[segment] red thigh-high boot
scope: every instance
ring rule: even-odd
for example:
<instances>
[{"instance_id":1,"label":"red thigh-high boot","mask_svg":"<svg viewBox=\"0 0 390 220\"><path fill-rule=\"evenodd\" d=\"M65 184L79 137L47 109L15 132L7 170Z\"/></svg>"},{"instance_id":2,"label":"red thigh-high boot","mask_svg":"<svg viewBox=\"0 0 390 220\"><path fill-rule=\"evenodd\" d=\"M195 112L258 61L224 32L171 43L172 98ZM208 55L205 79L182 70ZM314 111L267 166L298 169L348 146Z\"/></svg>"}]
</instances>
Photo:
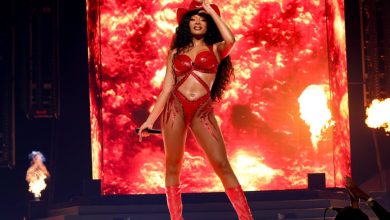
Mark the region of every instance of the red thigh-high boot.
<instances>
[{"instance_id":1,"label":"red thigh-high boot","mask_svg":"<svg viewBox=\"0 0 390 220\"><path fill-rule=\"evenodd\" d=\"M225 189L226 193L232 204L238 216L239 220L253 220L253 218L244 193L240 185L236 186L238 187L229 188Z\"/></svg>"},{"instance_id":2,"label":"red thigh-high boot","mask_svg":"<svg viewBox=\"0 0 390 220\"><path fill-rule=\"evenodd\" d=\"M166 186L166 191L167 203L170 214L171 220L183 220L182 213L182 207L181 194L181 190L180 186L168 186L167 188Z\"/></svg>"}]
</instances>

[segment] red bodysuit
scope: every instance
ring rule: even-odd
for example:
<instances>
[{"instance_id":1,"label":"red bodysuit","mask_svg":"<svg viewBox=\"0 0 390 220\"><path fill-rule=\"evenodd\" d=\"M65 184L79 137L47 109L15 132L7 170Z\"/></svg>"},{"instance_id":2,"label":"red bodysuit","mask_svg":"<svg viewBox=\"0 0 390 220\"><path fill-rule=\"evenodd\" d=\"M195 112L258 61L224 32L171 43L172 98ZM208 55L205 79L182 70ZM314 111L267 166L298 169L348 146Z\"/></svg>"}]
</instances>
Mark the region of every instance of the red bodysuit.
<instances>
[{"instance_id":1,"label":"red bodysuit","mask_svg":"<svg viewBox=\"0 0 390 220\"><path fill-rule=\"evenodd\" d=\"M196 112L201 115L203 112L204 117L208 111L213 108L211 106L210 90L209 86L193 71L198 71L203 73L216 74L218 67L218 61L212 49L212 46L208 46L209 50L199 52L196 56L194 62L187 54L177 54L174 58L173 63L173 67L176 78L179 78L174 88L172 95L168 104L166 108L168 114L165 120L169 120L170 111L172 111L169 106L174 106L173 99L177 97L177 99L181 105L183 111L185 124L187 126L190 124ZM184 83L189 76L192 76L206 89L207 93L201 97L195 100L190 100L185 96L178 90L180 86ZM178 113L178 109L174 112Z\"/></svg>"}]
</instances>

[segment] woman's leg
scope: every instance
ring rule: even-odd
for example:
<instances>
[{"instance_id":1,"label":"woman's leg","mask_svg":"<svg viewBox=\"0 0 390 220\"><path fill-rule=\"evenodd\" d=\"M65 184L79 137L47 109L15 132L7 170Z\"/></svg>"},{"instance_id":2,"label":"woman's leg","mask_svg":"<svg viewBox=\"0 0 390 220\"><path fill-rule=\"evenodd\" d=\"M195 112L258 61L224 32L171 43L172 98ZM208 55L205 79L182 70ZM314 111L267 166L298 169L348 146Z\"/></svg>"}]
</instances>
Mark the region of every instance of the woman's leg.
<instances>
[{"instance_id":1,"label":"woman's leg","mask_svg":"<svg viewBox=\"0 0 390 220\"><path fill-rule=\"evenodd\" d=\"M214 115L212 112L209 112L207 117L194 117L191 124L191 130L200 146L202 147L214 170L221 180L225 188L231 188L240 185L232 169L227 157L226 149L224 141L220 130Z\"/></svg>"},{"instance_id":2,"label":"woman's leg","mask_svg":"<svg viewBox=\"0 0 390 220\"><path fill-rule=\"evenodd\" d=\"M169 101L163 113L163 117L161 122L162 126L162 132L164 144L165 154L165 186L176 186L180 184L180 174L181 168L184 152L184 147L187 133L187 129L184 120L183 111L180 104L173 95Z\"/></svg>"},{"instance_id":3,"label":"woman's leg","mask_svg":"<svg viewBox=\"0 0 390 220\"><path fill-rule=\"evenodd\" d=\"M226 149L222 135L214 115L211 110L210 112L203 112L203 114L198 114L199 117L196 117L192 120L191 129L198 142L202 147L215 171L221 180L225 188L226 193L232 204L240 220L253 220L250 209L243 191L233 171L227 158Z\"/></svg>"},{"instance_id":4,"label":"woman's leg","mask_svg":"<svg viewBox=\"0 0 390 220\"><path fill-rule=\"evenodd\" d=\"M183 220L182 213L181 189L180 186L180 174L184 151L184 147L187 131L184 120L183 113L180 105L177 101L174 96L172 96L164 109L163 116L161 122L165 153L165 182L167 203L171 219L172 220Z\"/></svg>"}]
</instances>

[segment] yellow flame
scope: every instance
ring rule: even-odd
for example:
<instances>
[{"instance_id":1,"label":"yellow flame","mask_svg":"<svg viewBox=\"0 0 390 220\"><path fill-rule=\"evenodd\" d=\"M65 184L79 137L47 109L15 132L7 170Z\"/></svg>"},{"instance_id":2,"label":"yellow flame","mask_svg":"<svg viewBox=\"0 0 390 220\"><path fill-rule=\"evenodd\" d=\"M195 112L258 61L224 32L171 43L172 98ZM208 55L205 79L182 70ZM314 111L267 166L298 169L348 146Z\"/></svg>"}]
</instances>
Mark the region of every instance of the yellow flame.
<instances>
[{"instance_id":1,"label":"yellow flame","mask_svg":"<svg viewBox=\"0 0 390 220\"><path fill-rule=\"evenodd\" d=\"M346 91L343 96L340 102L340 107L339 112L340 110L340 115L345 119L347 119L349 117L349 113L348 98L348 94Z\"/></svg>"},{"instance_id":2,"label":"yellow flame","mask_svg":"<svg viewBox=\"0 0 390 220\"><path fill-rule=\"evenodd\" d=\"M330 110L328 107L328 85L310 85L304 90L298 99L300 106L300 116L310 128L311 135L311 139L314 150L317 150L319 141L322 140L322 133L333 123L331 119L332 115Z\"/></svg>"},{"instance_id":3,"label":"yellow flame","mask_svg":"<svg viewBox=\"0 0 390 220\"><path fill-rule=\"evenodd\" d=\"M159 29L160 28L162 30L168 32L165 34L171 34L175 33L176 26L175 22L171 22L176 20L176 12L170 9L164 9L164 10L157 12L154 16L155 21Z\"/></svg>"},{"instance_id":4,"label":"yellow flame","mask_svg":"<svg viewBox=\"0 0 390 220\"><path fill-rule=\"evenodd\" d=\"M285 67L285 65L283 63L283 55L281 53L277 53L275 60L276 60L276 65L281 68Z\"/></svg>"},{"instance_id":5,"label":"yellow flame","mask_svg":"<svg viewBox=\"0 0 390 220\"><path fill-rule=\"evenodd\" d=\"M365 121L368 126L368 127L375 128L380 128L380 127L384 128L386 132L390 132L390 98L388 98L384 100L374 99L370 105L366 110L366 114L367 116L366 121Z\"/></svg>"},{"instance_id":6,"label":"yellow flame","mask_svg":"<svg viewBox=\"0 0 390 220\"><path fill-rule=\"evenodd\" d=\"M312 0L312 4L313 4L317 6L321 5L320 4L320 0Z\"/></svg>"},{"instance_id":7,"label":"yellow flame","mask_svg":"<svg viewBox=\"0 0 390 220\"><path fill-rule=\"evenodd\" d=\"M156 71L155 75L151 81L151 84L156 88L160 88L161 85L164 79L166 72L166 67L164 67L161 69Z\"/></svg>"},{"instance_id":8,"label":"yellow flame","mask_svg":"<svg viewBox=\"0 0 390 220\"><path fill-rule=\"evenodd\" d=\"M242 87L241 82L237 80L235 80L231 82L229 86L230 86L229 90L226 91L223 97L225 98L223 99L239 100L238 91L243 88Z\"/></svg>"},{"instance_id":9,"label":"yellow flame","mask_svg":"<svg viewBox=\"0 0 390 220\"><path fill-rule=\"evenodd\" d=\"M164 164L161 162L156 162L152 163L145 163L142 167L140 171L141 174L146 182L144 183L145 187L156 189L164 187L165 181L164 168Z\"/></svg>"},{"instance_id":10,"label":"yellow flame","mask_svg":"<svg viewBox=\"0 0 390 220\"><path fill-rule=\"evenodd\" d=\"M238 7L239 4L242 4L238 1L236 1L236 5L233 1L229 4L224 6L222 10L224 13L233 12L235 12L231 14L231 19L229 19L229 24L232 28L233 29L246 28L246 26L251 26L251 20L252 20L254 16L256 16L258 10L256 7L255 3L251 3ZM247 24L245 25L242 24Z\"/></svg>"},{"instance_id":11,"label":"yellow flame","mask_svg":"<svg viewBox=\"0 0 390 220\"><path fill-rule=\"evenodd\" d=\"M29 184L29 191L33 193L36 199L41 197L41 193L46 187L45 179L49 176L49 172L47 170L40 157L34 157L32 161L32 165L28 168L26 176L26 180Z\"/></svg>"},{"instance_id":12,"label":"yellow flame","mask_svg":"<svg viewBox=\"0 0 390 220\"><path fill-rule=\"evenodd\" d=\"M297 22L300 22L305 24L309 24L312 23L313 18L311 13L310 12L302 13L300 11L299 16L299 17L293 19ZM299 9L298 10L299 12Z\"/></svg>"},{"instance_id":13,"label":"yellow flame","mask_svg":"<svg viewBox=\"0 0 390 220\"><path fill-rule=\"evenodd\" d=\"M275 176L279 175L283 175L283 171L277 169L273 169L265 164L263 162L263 158L257 156L249 152L243 150L239 150L233 155L231 159L231 163L232 167L235 171L240 180L241 185L247 190L258 190L259 185L264 185L268 184L272 181Z\"/></svg>"},{"instance_id":14,"label":"yellow flame","mask_svg":"<svg viewBox=\"0 0 390 220\"><path fill-rule=\"evenodd\" d=\"M180 3L183 1L181 0L160 0L160 4L164 6L168 4L169 3Z\"/></svg>"}]
</instances>

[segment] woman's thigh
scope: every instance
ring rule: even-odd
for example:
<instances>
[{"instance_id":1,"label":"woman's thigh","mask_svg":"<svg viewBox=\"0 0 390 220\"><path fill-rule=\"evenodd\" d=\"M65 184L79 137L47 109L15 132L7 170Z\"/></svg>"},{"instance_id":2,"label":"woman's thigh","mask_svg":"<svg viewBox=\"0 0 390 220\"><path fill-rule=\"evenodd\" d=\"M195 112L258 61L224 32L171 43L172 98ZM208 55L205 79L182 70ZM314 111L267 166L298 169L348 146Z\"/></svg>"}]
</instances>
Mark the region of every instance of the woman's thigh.
<instances>
[{"instance_id":1,"label":"woman's thigh","mask_svg":"<svg viewBox=\"0 0 390 220\"><path fill-rule=\"evenodd\" d=\"M199 116L194 117L191 124L191 130L200 146L201 146L211 163L214 167L222 163L227 163L227 156L225 143L220 130L217 122L213 113L214 112L207 112L206 114Z\"/></svg>"},{"instance_id":2,"label":"woman's thigh","mask_svg":"<svg viewBox=\"0 0 390 220\"><path fill-rule=\"evenodd\" d=\"M187 126L185 125L183 111L180 104L177 99L173 95L169 100L164 109L161 121L165 153L167 162L174 163L180 163L182 159L184 152L184 147L187 134Z\"/></svg>"}]
</instances>

